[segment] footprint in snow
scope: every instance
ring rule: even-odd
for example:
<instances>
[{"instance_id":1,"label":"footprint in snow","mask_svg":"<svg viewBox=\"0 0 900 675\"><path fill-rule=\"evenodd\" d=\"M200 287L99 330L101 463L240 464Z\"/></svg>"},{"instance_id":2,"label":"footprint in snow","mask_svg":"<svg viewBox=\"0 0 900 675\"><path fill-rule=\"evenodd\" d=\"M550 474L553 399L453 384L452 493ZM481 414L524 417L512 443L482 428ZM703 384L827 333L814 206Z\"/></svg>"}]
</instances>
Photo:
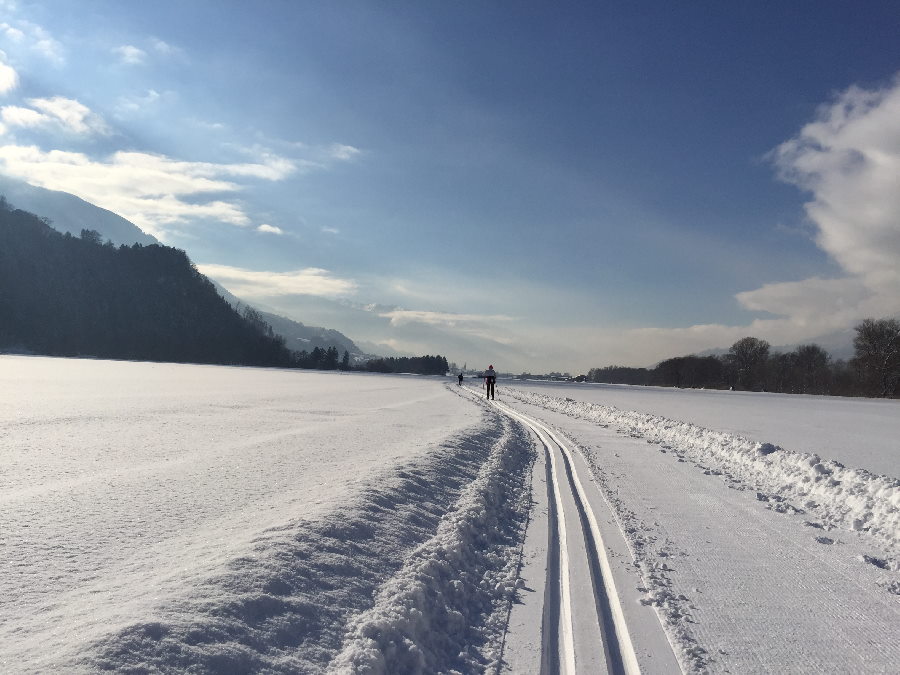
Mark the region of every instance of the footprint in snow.
<instances>
[{"instance_id":1,"label":"footprint in snow","mask_svg":"<svg viewBox=\"0 0 900 675\"><path fill-rule=\"evenodd\" d=\"M818 536L817 538L816 536L816 541L821 544L824 544L829 545L834 544L834 540L826 536Z\"/></svg>"},{"instance_id":2,"label":"footprint in snow","mask_svg":"<svg viewBox=\"0 0 900 675\"><path fill-rule=\"evenodd\" d=\"M885 569L885 570L889 568L889 564L887 560L873 556L865 555L862 556L862 560L867 563L871 564L881 569Z\"/></svg>"}]
</instances>

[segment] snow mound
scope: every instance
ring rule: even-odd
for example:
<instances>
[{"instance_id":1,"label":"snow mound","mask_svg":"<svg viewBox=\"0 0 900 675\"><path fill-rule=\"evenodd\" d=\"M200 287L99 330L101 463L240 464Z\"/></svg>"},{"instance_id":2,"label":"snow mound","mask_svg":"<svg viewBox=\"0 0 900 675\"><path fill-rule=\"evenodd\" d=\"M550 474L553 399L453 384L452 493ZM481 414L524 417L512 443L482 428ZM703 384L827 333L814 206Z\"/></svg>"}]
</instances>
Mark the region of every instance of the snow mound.
<instances>
[{"instance_id":1,"label":"snow mound","mask_svg":"<svg viewBox=\"0 0 900 675\"><path fill-rule=\"evenodd\" d=\"M724 476L728 480L758 492L757 499L768 502L771 509L782 512L814 513L826 528L840 528L867 534L878 540L896 555L900 555L900 479L847 467L838 462L823 459L817 454L794 452L770 443L753 441L743 437L660 416L527 392L507 390L507 394L523 402L567 415L614 427L626 435L644 439L702 467L707 473Z\"/></svg>"},{"instance_id":2,"label":"snow mound","mask_svg":"<svg viewBox=\"0 0 900 675\"><path fill-rule=\"evenodd\" d=\"M328 670L334 673L363 673L480 672L497 667L502 656L502 639L510 606L515 596L520 558L516 553L530 504L527 478L535 457L533 446L520 427L503 418L505 434L494 446L490 457L475 480L465 490L454 508L444 517L433 538L417 548L398 574L381 587L373 607L351 622L343 649Z\"/></svg>"},{"instance_id":3,"label":"snow mound","mask_svg":"<svg viewBox=\"0 0 900 675\"><path fill-rule=\"evenodd\" d=\"M373 609L373 600L379 588L397 589L413 582L406 570L415 567L416 601L408 599L407 621L447 628L447 635L425 633L397 624L391 630L411 637L396 654L383 657L389 664L400 658L399 652L431 654L453 652L454 662L483 661L477 649L503 632L497 617L515 582L516 572L507 558L519 539L528 504L523 485L530 459L527 442L516 436L516 430L486 412L479 423L455 440L429 449L426 459L380 472L359 494L348 495L341 509L316 520L302 520L260 534L254 547L214 578L198 580L177 597L165 600L151 615L102 639L79 657L69 672L192 672L215 673L258 672L287 673L324 671L343 646L349 620L362 611L384 623L385 598L399 593L382 590ZM341 655L348 662L357 657L352 640ZM465 659L457 655L464 647L472 651ZM356 621L353 630L367 623Z\"/></svg>"}]
</instances>

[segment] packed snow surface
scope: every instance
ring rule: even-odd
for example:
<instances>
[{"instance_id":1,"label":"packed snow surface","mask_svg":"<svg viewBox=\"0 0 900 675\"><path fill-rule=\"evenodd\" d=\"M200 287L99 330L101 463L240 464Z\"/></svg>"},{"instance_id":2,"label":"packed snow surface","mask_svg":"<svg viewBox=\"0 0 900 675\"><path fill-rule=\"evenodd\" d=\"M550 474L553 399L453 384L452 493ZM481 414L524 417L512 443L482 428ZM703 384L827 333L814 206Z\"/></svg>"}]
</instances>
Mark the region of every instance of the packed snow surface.
<instances>
[{"instance_id":1,"label":"packed snow surface","mask_svg":"<svg viewBox=\"0 0 900 675\"><path fill-rule=\"evenodd\" d=\"M697 425L647 413L620 410L613 407L512 390L511 394L528 403L576 417L614 426L632 435L660 445L682 457L688 457L707 471L725 475L730 479L760 491L756 497L761 501L775 500L777 509L797 511L808 510L816 513L825 525L869 532L900 558L900 481L889 476L878 476L864 470L849 468L832 460L825 460L818 455L794 452L766 442L753 441L731 433L708 429Z\"/></svg>"},{"instance_id":2,"label":"packed snow surface","mask_svg":"<svg viewBox=\"0 0 900 675\"><path fill-rule=\"evenodd\" d=\"M534 434L499 407L478 398L480 391L437 378L0 356L0 672L16 673L124 671L133 672L506 672L540 671L540 635L546 528L545 468ZM675 662L686 672L891 672L900 660L900 553L896 402L608 387L553 387L500 381L497 398L564 437L610 541L610 555L632 637L647 672L671 672ZM651 617L673 659L647 648Z\"/></svg>"},{"instance_id":3,"label":"packed snow surface","mask_svg":"<svg viewBox=\"0 0 900 675\"><path fill-rule=\"evenodd\" d=\"M819 455L855 468L896 477L900 475L900 400L892 400L714 390L580 383L563 383L502 380L503 389L513 388L617 408L624 411L636 411L668 418L762 442L770 442L793 451Z\"/></svg>"},{"instance_id":4,"label":"packed snow surface","mask_svg":"<svg viewBox=\"0 0 900 675\"><path fill-rule=\"evenodd\" d=\"M629 543L631 557L639 571L640 602L655 606L685 672L895 672L900 658L900 532L898 525L900 480L736 434L720 418L717 430L661 415L595 403L578 388L537 386L530 392L527 384L503 387L502 400L559 429L579 447ZM744 402L759 419L767 409L788 403L780 398L756 397ZM870 452L869 456L888 465L897 446L884 442L882 453ZM638 388L627 396L638 407L642 390L649 394L648 409L659 403L653 392ZM834 429L824 423L811 443L825 445ZM835 423L847 426L853 417L836 414ZM841 428L841 435L852 435L852 429Z\"/></svg>"}]
</instances>

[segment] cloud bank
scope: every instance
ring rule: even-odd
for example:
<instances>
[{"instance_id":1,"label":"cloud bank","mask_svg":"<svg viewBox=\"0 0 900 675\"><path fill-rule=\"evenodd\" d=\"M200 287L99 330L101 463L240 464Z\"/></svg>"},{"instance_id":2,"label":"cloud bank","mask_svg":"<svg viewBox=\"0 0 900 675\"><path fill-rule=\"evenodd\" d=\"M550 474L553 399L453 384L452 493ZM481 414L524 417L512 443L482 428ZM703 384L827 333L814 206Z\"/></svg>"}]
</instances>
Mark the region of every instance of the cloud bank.
<instances>
[{"instance_id":1,"label":"cloud bank","mask_svg":"<svg viewBox=\"0 0 900 675\"><path fill-rule=\"evenodd\" d=\"M805 205L807 214L817 229L816 243L837 261L851 278L859 280L875 295L900 297L900 148L900 75L891 86L877 90L866 90L852 86L832 104L821 109L817 120L803 128L800 134L777 148L772 154L782 179L812 193L813 199Z\"/></svg>"},{"instance_id":2,"label":"cloud bank","mask_svg":"<svg viewBox=\"0 0 900 675\"><path fill-rule=\"evenodd\" d=\"M340 298L355 294L358 285L353 280L337 278L327 270L316 268L308 268L287 272L273 272L252 270L215 264L197 265L199 271L217 281L238 297L249 300L292 295L308 295L329 298Z\"/></svg>"},{"instance_id":3,"label":"cloud bank","mask_svg":"<svg viewBox=\"0 0 900 675\"><path fill-rule=\"evenodd\" d=\"M117 152L105 159L95 160L82 153L54 150L46 152L35 146L0 145L0 166L5 173L21 178L37 186L69 192L129 219L146 231L159 237L163 236L168 226L187 222L193 219L210 219L238 226L250 226L250 219L238 204L218 199L203 202L195 200L197 196L213 193L235 193L242 187L229 179L235 177L280 180L294 172L292 161L268 154L260 163L222 164L180 161L161 155L136 152Z\"/></svg>"},{"instance_id":4,"label":"cloud bank","mask_svg":"<svg viewBox=\"0 0 900 675\"><path fill-rule=\"evenodd\" d=\"M815 233L815 243L839 265L846 275L832 279L815 278L771 284L737 294L736 299L744 309L771 315L740 326L713 324L674 329L646 328L596 336L591 342L626 363L651 354L671 355L727 346L745 335L755 335L776 344L793 344L849 329L863 318L900 314L900 74L887 86L873 90L852 86L819 109L815 120L804 126L797 135L778 146L769 155L780 179L810 194L804 209Z\"/></svg>"}]
</instances>

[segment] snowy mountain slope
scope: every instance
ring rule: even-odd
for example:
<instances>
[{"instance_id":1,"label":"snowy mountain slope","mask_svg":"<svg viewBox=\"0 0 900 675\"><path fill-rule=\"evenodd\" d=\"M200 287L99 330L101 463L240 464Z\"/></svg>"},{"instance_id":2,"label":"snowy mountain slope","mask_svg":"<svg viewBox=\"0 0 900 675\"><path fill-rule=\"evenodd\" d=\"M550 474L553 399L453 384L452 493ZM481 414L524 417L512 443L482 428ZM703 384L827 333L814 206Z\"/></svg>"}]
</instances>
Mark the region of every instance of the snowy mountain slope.
<instances>
[{"instance_id":1,"label":"snowy mountain slope","mask_svg":"<svg viewBox=\"0 0 900 675\"><path fill-rule=\"evenodd\" d=\"M105 240L111 240L115 245L139 243L145 245L160 243L156 238L145 233L130 221L112 212L90 203L69 193L41 188L7 176L0 175L0 195L4 195L12 206L49 219L53 228L63 233L70 232L75 236L79 235L82 229L89 229L99 231Z\"/></svg>"},{"instance_id":2,"label":"snowy mountain slope","mask_svg":"<svg viewBox=\"0 0 900 675\"><path fill-rule=\"evenodd\" d=\"M308 326L300 322L268 312L261 312L263 319L270 324L275 332L285 338L287 346L293 350L311 352L314 348L327 349L333 346L342 354L345 350L351 355L351 364L360 361L364 355L362 350L349 338L337 330L320 327Z\"/></svg>"},{"instance_id":3,"label":"snowy mountain slope","mask_svg":"<svg viewBox=\"0 0 900 675\"><path fill-rule=\"evenodd\" d=\"M275 333L284 337L287 347L296 351L305 351L310 352L317 347L326 350L330 347L336 347L341 354L346 350L352 357L351 363L367 360L361 349L349 338L339 331L321 327L308 326L300 322L264 310L257 306L253 306L273 329ZM248 304L233 294L218 282L210 279L213 285L222 297L239 311Z\"/></svg>"}]
</instances>

